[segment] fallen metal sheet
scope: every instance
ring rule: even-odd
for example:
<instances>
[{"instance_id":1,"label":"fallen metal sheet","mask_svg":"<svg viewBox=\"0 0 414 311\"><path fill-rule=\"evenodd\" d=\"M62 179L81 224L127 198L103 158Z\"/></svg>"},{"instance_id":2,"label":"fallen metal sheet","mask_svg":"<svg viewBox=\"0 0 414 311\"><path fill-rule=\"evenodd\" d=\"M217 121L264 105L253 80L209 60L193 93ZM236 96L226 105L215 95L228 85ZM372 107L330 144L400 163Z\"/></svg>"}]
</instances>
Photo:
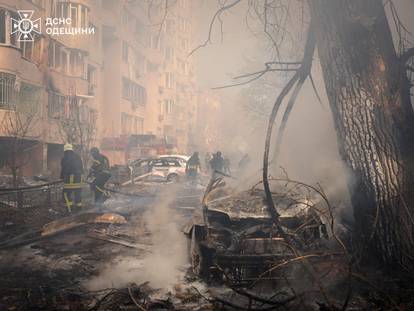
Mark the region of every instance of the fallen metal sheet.
<instances>
[{"instance_id":1,"label":"fallen metal sheet","mask_svg":"<svg viewBox=\"0 0 414 311\"><path fill-rule=\"evenodd\" d=\"M89 224L99 223L118 224L123 224L127 223L126 218L118 214L112 213L83 213L75 215L56 220L47 224L42 227L41 235L44 236L54 234L68 230L84 225Z\"/></svg>"}]
</instances>

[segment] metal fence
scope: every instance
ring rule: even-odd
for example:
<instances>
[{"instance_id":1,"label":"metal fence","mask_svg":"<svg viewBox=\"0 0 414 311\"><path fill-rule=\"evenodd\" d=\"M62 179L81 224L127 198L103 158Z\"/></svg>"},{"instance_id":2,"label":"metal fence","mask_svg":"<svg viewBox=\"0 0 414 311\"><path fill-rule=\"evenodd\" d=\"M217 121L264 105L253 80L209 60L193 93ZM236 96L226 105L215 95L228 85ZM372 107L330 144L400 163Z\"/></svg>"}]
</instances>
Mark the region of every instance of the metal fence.
<instances>
[{"instance_id":1,"label":"metal fence","mask_svg":"<svg viewBox=\"0 0 414 311\"><path fill-rule=\"evenodd\" d=\"M0 206L7 206L11 207L20 208L42 206L50 206L58 203L62 201L62 194L63 184L60 180L55 182L33 186L19 188L7 189L0 189Z\"/></svg>"}]
</instances>

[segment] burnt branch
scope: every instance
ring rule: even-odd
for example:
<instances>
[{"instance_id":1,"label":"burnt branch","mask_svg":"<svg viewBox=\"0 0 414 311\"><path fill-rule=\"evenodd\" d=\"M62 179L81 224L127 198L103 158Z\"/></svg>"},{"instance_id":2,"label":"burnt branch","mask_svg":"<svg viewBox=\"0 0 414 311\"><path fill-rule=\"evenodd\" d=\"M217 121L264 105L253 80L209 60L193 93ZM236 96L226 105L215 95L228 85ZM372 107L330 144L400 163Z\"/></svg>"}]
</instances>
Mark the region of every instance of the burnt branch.
<instances>
[{"instance_id":1,"label":"burnt branch","mask_svg":"<svg viewBox=\"0 0 414 311\"><path fill-rule=\"evenodd\" d=\"M301 86L310 73L315 46L315 39L313 33L313 28L311 24L309 31L306 45L303 60L299 69L291 79L287 83L277 98L270 115L268 125L265 143L265 147L263 161L263 184L265 192L269 210L274 221L278 224L278 220L279 214L276 209L272 196L269 184L268 177L269 156L270 150L270 145L273 128L277 114L283 101L295 85L297 82L299 86L294 93L297 95L300 90ZM295 103L296 96L293 96L291 102ZM280 229L283 233L283 231L279 224Z\"/></svg>"}]
</instances>

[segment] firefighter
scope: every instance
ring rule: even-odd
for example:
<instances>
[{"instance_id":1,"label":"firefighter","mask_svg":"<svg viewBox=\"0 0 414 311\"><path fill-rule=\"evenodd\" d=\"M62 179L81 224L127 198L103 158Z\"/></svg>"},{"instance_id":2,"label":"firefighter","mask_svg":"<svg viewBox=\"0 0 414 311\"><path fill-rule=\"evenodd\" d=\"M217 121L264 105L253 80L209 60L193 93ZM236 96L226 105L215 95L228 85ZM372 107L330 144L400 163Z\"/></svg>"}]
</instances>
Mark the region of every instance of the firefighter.
<instances>
[{"instance_id":1,"label":"firefighter","mask_svg":"<svg viewBox=\"0 0 414 311\"><path fill-rule=\"evenodd\" d=\"M109 161L108 158L100 153L98 148L94 147L90 151L92 158L92 165L88 177L90 181L91 188L94 193L95 203L100 204L104 202L105 200L109 198L109 193L104 189L105 184L109 179L111 177Z\"/></svg>"},{"instance_id":2,"label":"firefighter","mask_svg":"<svg viewBox=\"0 0 414 311\"><path fill-rule=\"evenodd\" d=\"M197 175L199 168L201 171L201 166L198 152L194 152L193 154L187 162L186 167L186 172L187 176L191 178L195 178Z\"/></svg>"},{"instance_id":3,"label":"firefighter","mask_svg":"<svg viewBox=\"0 0 414 311\"><path fill-rule=\"evenodd\" d=\"M73 151L73 146L70 144L64 144L64 155L61 161L61 178L64 183L63 192L63 196L65 204L70 212L73 206L80 208L82 206L81 197L82 187L81 182L83 171L83 164L80 156Z\"/></svg>"},{"instance_id":4,"label":"firefighter","mask_svg":"<svg viewBox=\"0 0 414 311\"><path fill-rule=\"evenodd\" d=\"M211 160L210 161L210 165L214 179L216 179L218 178L220 174L218 173L225 173L223 172L224 168L224 160L220 151L217 151L213 156Z\"/></svg>"}]
</instances>

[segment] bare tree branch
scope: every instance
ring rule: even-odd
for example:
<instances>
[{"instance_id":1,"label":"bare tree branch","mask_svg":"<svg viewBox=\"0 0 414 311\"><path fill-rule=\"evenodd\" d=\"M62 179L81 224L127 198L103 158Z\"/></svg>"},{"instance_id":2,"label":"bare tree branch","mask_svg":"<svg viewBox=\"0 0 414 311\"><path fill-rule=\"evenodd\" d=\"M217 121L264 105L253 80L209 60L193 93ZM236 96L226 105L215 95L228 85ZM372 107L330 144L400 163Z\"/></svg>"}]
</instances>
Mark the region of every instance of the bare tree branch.
<instances>
[{"instance_id":1,"label":"bare tree branch","mask_svg":"<svg viewBox=\"0 0 414 311\"><path fill-rule=\"evenodd\" d=\"M201 44L192 50L189 54L190 57L193 53L194 53L201 48L205 47L210 43L211 43L212 32L216 19L219 19L222 13L227 10L235 6L239 3L243 1L241 0L235 0L235 1L227 5L222 6L219 10L217 10L212 19L210 23L208 35L206 40Z\"/></svg>"}]
</instances>

